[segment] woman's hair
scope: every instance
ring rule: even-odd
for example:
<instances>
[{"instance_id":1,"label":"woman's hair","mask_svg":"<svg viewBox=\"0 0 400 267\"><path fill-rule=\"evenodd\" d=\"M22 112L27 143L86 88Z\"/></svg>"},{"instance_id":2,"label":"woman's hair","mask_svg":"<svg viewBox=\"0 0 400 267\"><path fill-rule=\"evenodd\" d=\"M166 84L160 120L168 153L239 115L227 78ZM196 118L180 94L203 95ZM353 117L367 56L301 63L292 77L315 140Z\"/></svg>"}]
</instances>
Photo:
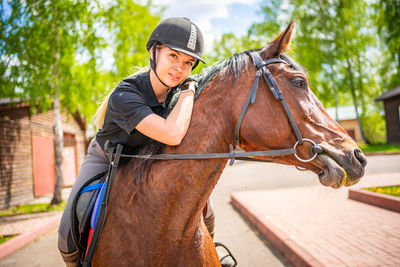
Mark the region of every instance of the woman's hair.
<instances>
[{"instance_id":1,"label":"woman's hair","mask_svg":"<svg viewBox=\"0 0 400 267\"><path fill-rule=\"evenodd\" d=\"M108 105L108 103L110 96L114 90L112 90L109 94L105 96L101 102L99 107L96 112L93 118L93 120L95 123L98 129L101 129L103 126L104 121ZM150 70L150 67L148 66L145 67L140 69L133 74L131 75L134 76L138 74L146 72Z\"/></svg>"}]
</instances>

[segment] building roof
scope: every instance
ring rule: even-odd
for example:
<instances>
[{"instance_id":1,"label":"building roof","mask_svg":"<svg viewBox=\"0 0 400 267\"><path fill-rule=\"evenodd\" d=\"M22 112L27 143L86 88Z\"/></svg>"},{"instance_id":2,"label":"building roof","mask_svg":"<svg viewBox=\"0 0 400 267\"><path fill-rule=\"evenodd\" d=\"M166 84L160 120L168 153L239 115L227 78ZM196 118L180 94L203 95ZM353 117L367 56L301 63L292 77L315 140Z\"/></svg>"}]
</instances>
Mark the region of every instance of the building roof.
<instances>
[{"instance_id":1,"label":"building roof","mask_svg":"<svg viewBox=\"0 0 400 267\"><path fill-rule=\"evenodd\" d=\"M30 105L30 103L20 98L0 98L0 109L7 109L11 107L18 108L25 107L29 107ZM83 130L86 130L86 123L84 119L79 112L72 113L68 112L70 114L75 118L80 126Z\"/></svg>"},{"instance_id":2,"label":"building roof","mask_svg":"<svg viewBox=\"0 0 400 267\"><path fill-rule=\"evenodd\" d=\"M397 96L399 96L400 94L400 86L397 87L383 94L377 98L376 97L375 101L384 100Z\"/></svg>"},{"instance_id":3,"label":"building roof","mask_svg":"<svg viewBox=\"0 0 400 267\"><path fill-rule=\"evenodd\" d=\"M341 120L339 121L346 120L350 120L358 118L356 116L355 107L353 106L341 106L339 107L338 108L338 117L340 118L336 118L336 114L335 107L327 108L326 109L329 115L336 120ZM359 114L361 113L361 109L360 107L358 108Z\"/></svg>"},{"instance_id":4,"label":"building roof","mask_svg":"<svg viewBox=\"0 0 400 267\"><path fill-rule=\"evenodd\" d=\"M22 99L18 98L0 98L0 105L6 105L15 103L19 103L23 101Z\"/></svg>"}]
</instances>

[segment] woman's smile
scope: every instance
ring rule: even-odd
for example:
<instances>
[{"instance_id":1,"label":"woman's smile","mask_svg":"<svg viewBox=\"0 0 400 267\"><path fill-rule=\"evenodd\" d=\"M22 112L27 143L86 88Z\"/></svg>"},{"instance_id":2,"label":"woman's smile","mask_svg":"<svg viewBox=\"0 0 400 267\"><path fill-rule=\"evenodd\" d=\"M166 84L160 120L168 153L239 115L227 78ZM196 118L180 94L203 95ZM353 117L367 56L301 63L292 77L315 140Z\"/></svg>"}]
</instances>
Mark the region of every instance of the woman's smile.
<instances>
[{"instance_id":1,"label":"woman's smile","mask_svg":"<svg viewBox=\"0 0 400 267\"><path fill-rule=\"evenodd\" d=\"M181 75L176 75L169 73L169 75L170 79L174 81L175 82L180 82L182 80L180 76Z\"/></svg>"}]
</instances>

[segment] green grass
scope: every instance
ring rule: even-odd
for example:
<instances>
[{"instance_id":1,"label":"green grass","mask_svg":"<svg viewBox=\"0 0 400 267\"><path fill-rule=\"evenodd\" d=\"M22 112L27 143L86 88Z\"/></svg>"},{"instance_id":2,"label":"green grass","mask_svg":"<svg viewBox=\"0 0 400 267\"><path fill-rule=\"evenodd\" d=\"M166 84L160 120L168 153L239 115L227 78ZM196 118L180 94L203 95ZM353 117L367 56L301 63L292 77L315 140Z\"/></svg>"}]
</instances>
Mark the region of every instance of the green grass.
<instances>
[{"instance_id":1,"label":"green grass","mask_svg":"<svg viewBox=\"0 0 400 267\"><path fill-rule=\"evenodd\" d=\"M395 185L397 186L389 186L377 187L365 188L365 189L373 192L385 194L393 196L400 197L400 185Z\"/></svg>"},{"instance_id":2,"label":"green grass","mask_svg":"<svg viewBox=\"0 0 400 267\"><path fill-rule=\"evenodd\" d=\"M66 201L56 205L51 205L47 203L33 204L20 205L7 210L1 211L0 213L0 217L5 216L28 214L42 212L56 211L60 211L64 210L66 203Z\"/></svg>"},{"instance_id":3,"label":"green grass","mask_svg":"<svg viewBox=\"0 0 400 267\"><path fill-rule=\"evenodd\" d=\"M400 152L400 145L379 144L378 144L376 145L360 145L360 149L365 153L380 152Z\"/></svg>"},{"instance_id":4,"label":"green grass","mask_svg":"<svg viewBox=\"0 0 400 267\"><path fill-rule=\"evenodd\" d=\"M0 236L0 244L1 244L11 239L17 235L15 235L6 236L0 235Z\"/></svg>"}]
</instances>

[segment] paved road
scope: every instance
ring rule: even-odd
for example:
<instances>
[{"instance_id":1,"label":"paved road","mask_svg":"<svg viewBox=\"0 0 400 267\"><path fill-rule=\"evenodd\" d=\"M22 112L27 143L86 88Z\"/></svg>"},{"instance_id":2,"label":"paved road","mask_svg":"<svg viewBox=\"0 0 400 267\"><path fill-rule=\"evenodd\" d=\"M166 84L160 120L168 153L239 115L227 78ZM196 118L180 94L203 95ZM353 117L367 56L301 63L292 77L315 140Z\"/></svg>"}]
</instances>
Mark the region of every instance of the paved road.
<instances>
[{"instance_id":1,"label":"paved road","mask_svg":"<svg viewBox=\"0 0 400 267\"><path fill-rule=\"evenodd\" d=\"M227 245L232 251L238 260L240 266L261 266L271 266L273 267L288 266L288 263L277 254L273 248L272 248L258 236L232 207L230 204L230 196L232 192L251 190L271 190L294 187L304 187L319 184L317 176L309 172L301 172L290 166L271 164L242 162L237 161L233 167L227 166L213 193L214 204L216 211L216 231L215 240L220 241ZM61 259L58 254L56 243L56 231L53 231L31 245L19 251L0 262L0 266L63 266ZM394 172L400 172L400 155L392 155L390 156L369 156L366 174ZM332 193L333 189L321 187L321 192Z\"/></svg>"},{"instance_id":2,"label":"paved road","mask_svg":"<svg viewBox=\"0 0 400 267\"><path fill-rule=\"evenodd\" d=\"M251 229L248 225L234 209L230 204L230 196L232 192L252 190L271 190L294 187L305 187L319 184L317 176L310 172L301 172L291 166L273 164L238 162L233 167L227 166L224 171L222 176L213 193L216 209L216 234L215 239L226 243L240 262L240 266L286 266L287 264L268 244L263 242ZM400 172L400 155L392 155L388 156L372 156L368 157L368 164L366 170L366 175L375 173L390 172ZM321 194L328 194L334 192L332 188L321 187Z\"/></svg>"}]
</instances>

